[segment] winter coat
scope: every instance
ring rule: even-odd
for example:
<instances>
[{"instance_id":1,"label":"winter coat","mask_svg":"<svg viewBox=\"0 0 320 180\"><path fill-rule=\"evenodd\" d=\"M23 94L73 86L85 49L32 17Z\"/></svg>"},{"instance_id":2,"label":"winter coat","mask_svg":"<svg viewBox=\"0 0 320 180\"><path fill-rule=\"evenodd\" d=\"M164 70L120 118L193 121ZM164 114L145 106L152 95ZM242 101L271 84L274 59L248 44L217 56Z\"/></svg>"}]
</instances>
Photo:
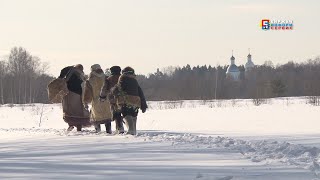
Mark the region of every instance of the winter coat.
<instances>
[{"instance_id":1,"label":"winter coat","mask_svg":"<svg viewBox=\"0 0 320 180\"><path fill-rule=\"evenodd\" d=\"M64 121L70 125L68 126L79 126L77 125L86 126L90 126L91 124L90 125L89 111L83 106L82 95L82 84L85 79L84 77L84 73L80 70L77 69L72 66L68 66L61 70L61 72L59 78L65 78L67 84L67 88L69 91L63 98L62 102L63 110L63 117Z\"/></svg>"},{"instance_id":2,"label":"winter coat","mask_svg":"<svg viewBox=\"0 0 320 180\"><path fill-rule=\"evenodd\" d=\"M118 78L119 80L120 75L112 75L110 76L106 79L104 84L101 90L100 97L105 98L107 98L110 92L111 88L113 88L118 82Z\"/></svg>"},{"instance_id":3,"label":"winter coat","mask_svg":"<svg viewBox=\"0 0 320 180\"><path fill-rule=\"evenodd\" d=\"M91 112L90 110L91 121L95 122L106 123L101 121L107 121L111 120L111 117L110 102L108 101L101 102L99 99L100 91L105 81L106 77L103 72L99 73L92 71L89 76L89 80L86 81L85 86L84 94L83 98L85 103L91 103L92 105Z\"/></svg>"},{"instance_id":4,"label":"winter coat","mask_svg":"<svg viewBox=\"0 0 320 180\"><path fill-rule=\"evenodd\" d=\"M72 66L70 66L63 68L61 71L59 78L67 78L68 79L67 83L68 90L80 95L82 95L82 88L81 84L82 84L84 80L84 76L83 72L77 69ZM68 76L70 76L69 79L68 78Z\"/></svg>"},{"instance_id":5,"label":"winter coat","mask_svg":"<svg viewBox=\"0 0 320 180\"><path fill-rule=\"evenodd\" d=\"M143 110L147 109L147 105L144 94L135 77L135 75L122 74L119 78L119 80L117 85L112 91L114 92L111 94L115 94L117 100L117 104L120 106L127 106L131 107L140 108Z\"/></svg>"},{"instance_id":6,"label":"winter coat","mask_svg":"<svg viewBox=\"0 0 320 180\"><path fill-rule=\"evenodd\" d=\"M104 84L101 90L100 95L101 98L107 98L109 101L111 106L111 110L112 110L114 114L114 112L118 112L119 110L119 108L117 107L115 98L113 94L111 93L110 93L112 88L117 85L120 75L120 74L118 75L112 75L110 76L106 79Z\"/></svg>"},{"instance_id":7,"label":"winter coat","mask_svg":"<svg viewBox=\"0 0 320 180\"><path fill-rule=\"evenodd\" d=\"M109 77L107 79L109 83L109 85L111 88L115 86L117 84L119 80L120 74L118 75L112 75Z\"/></svg>"}]
</instances>

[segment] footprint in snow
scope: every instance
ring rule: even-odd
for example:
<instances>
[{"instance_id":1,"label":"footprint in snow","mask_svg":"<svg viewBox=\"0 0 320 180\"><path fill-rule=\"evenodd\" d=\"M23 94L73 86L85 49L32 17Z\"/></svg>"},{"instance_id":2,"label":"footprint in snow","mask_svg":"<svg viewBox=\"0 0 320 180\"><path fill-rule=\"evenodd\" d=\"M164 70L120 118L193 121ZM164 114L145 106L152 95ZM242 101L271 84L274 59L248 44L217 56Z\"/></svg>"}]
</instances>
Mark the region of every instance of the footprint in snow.
<instances>
[{"instance_id":1,"label":"footprint in snow","mask_svg":"<svg viewBox=\"0 0 320 180\"><path fill-rule=\"evenodd\" d=\"M233 179L233 176L228 176L217 178L210 178L203 175L199 173L198 173L195 179L198 180L229 180Z\"/></svg>"},{"instance_id":2,"label":"footprint in snow","mask_svg":"<svg viewBox=\"0 0 320 180\"><path fill-rule=\"evenodd\" d=\"M225 177L224 177L216 179L217 180L229 180L233 179L233 176L227 176Z\"/></svg>"}]
</instances>

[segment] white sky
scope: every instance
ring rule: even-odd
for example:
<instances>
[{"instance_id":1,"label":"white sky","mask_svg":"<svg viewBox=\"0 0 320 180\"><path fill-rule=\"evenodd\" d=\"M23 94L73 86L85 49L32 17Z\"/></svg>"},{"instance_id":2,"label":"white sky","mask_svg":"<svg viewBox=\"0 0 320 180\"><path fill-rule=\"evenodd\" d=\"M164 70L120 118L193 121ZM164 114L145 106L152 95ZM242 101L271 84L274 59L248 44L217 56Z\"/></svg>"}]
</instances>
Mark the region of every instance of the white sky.
<instances>
[{"instance_id":1,"label":"white sky","mask_svg":"<svg viewBox=\"0 0 320 180\"><path fill-rule=\"evenodd\" d=\"M320 36L319 32L320 26L318 22L320 18L320 1L316 0L277 0L230 0L226 1L210 0L49 0L0 0L0 57L7 55L12 47L21 46L25 48L33 55L39 56L42 60L50 63L49 73L57 76L64 66L80 63L84 65L87 73L91 64L98 63L104 68L114 65L131 66L140 74L147 74L163 67L189 64L194 65L206 65L228 64L233 48L237 66L245 63L249 47L255 64L261 64L267 60L272 60L274 64L285 63L290 60L301 62L320 55ZM264 31L260 29L259 24L262 18L289 20L294 20L294 31Z\"/></svg>"}]
</instances>

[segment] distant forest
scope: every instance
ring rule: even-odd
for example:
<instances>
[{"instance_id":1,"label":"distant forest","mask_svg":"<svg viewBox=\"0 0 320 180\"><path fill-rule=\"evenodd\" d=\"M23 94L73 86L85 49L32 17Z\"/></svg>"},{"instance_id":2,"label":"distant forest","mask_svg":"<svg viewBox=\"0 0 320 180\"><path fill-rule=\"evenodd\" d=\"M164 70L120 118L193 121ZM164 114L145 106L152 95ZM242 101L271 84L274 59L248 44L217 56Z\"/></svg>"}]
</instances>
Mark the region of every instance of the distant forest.
<instances>
[{"instance_id":1,"label":"distant forest","mask_svg":"<svg viewBox=\"0 0 320 180\"><path fill-rule=\"evenodd\" d=\"M222 99L233 99L237 98L246 99L298 96L320 96L320 57L301 63L288 62L286 64L274 66L272 62L268 61L262 65L258 65L249 72L245 72L244 66L239 66L240 74L240 81L235 81L226 77L226 71L228 66L221 66L213 67L209 65L192 67L188 65L181 67L168 67L148 75L137 75L137 78L145 94L147 100L199 100ZM22 47L13 47L8 57L0 60L0 104L48 103L47 90L46 90L48 83L55 78L46 74L49 68L48 64L42 63L39 57L33 56Z\"/></svg>"},{"instance_id":2,"label":"distant forest","mask_svg":"<svg viewBox=\"0 0 320 180\"><path fill-rule=\"evenodd\" d=\"M187 65L181 68L170 67L147 76L139 75L138 79L143 89L148 100L198 100L221 99L235 99L237 98L246 99L299 96L320 96L320 57L301 63L288 62L286 64L274 66L271 61L267 61L262 65L258 65L249 72L245 72L244 66L239 66L240 74L240 81L235 81L226 77L226 71L228 66L211 67L206 65L193 67Z\"/></svg>"}]
</instances>

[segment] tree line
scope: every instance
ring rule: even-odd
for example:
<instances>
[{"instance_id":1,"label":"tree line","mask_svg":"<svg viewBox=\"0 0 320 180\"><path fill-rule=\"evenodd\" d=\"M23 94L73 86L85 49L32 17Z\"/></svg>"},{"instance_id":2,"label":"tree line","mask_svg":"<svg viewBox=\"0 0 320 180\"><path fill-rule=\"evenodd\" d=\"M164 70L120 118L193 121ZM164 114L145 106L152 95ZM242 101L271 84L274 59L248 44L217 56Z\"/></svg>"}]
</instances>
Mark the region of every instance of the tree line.
<instances>
[{"instance_id":1,"label":"tree line","mask_svg":"<svg viewBox=\"0 0 320 180\"><path fill-rule=\"evenodd\" d=\"M249 71L245 71L244 65L239 66L240 74L240 81L234 81L226 76L227 65L214 67L205 65L192 67L188 65L181 67L167 67L148 75L137 75L137 78L144 91L147 100L198 100L221 99L233 99L237 98L246 99L298 96L320 96L320 57L301 63L288 62L286 64L274 66L271 61L267 61L262 65L258 65ZM48 64L41 62L39 57L33 56L21 46L12 48L8 57L0 59L0 104L48 103L47 90L47 84L55 78L45 73L48 71Z\"/></svg>"},{"instance_id":2,"label":"tree line","mask_svg":"<svg viewBox=\"0 0 320 180\"><path fill-rule=\"evenodd\" d=\"M42 63L39 57L33 56L27 51L21 47L15 47L11 49L9 56L1 59L0 62L0 104L15 104L38 103L47 103L48 101L47 92L46 88L48 83L54 78L46 74L48 67L47 63Z\"/></svg>"},{"instance_id":3,"label":"tree line","mask_svg":"<svg viewBox=\"0 0 320 180\"><path fill-rule=\"evenodd\" d=\"M228 66L218 66L214 67L205 65L192 67L188 65L182 67L168 67L151 74L149 76L139 75L138 79L145 92L146 98L150 100L191 100L195 99L199 100L220 99L234 99L238 98L245 99L283 97L296 96L320 96L320 57L316 58L302 63L287 62L286 64L274 66L271 61L267 61L262 65L258 65L249 71L245 71L244 65L239 66L240 74L240 81L235 81L227 77L226 72Z\"/></svg>"}]
</instances>

